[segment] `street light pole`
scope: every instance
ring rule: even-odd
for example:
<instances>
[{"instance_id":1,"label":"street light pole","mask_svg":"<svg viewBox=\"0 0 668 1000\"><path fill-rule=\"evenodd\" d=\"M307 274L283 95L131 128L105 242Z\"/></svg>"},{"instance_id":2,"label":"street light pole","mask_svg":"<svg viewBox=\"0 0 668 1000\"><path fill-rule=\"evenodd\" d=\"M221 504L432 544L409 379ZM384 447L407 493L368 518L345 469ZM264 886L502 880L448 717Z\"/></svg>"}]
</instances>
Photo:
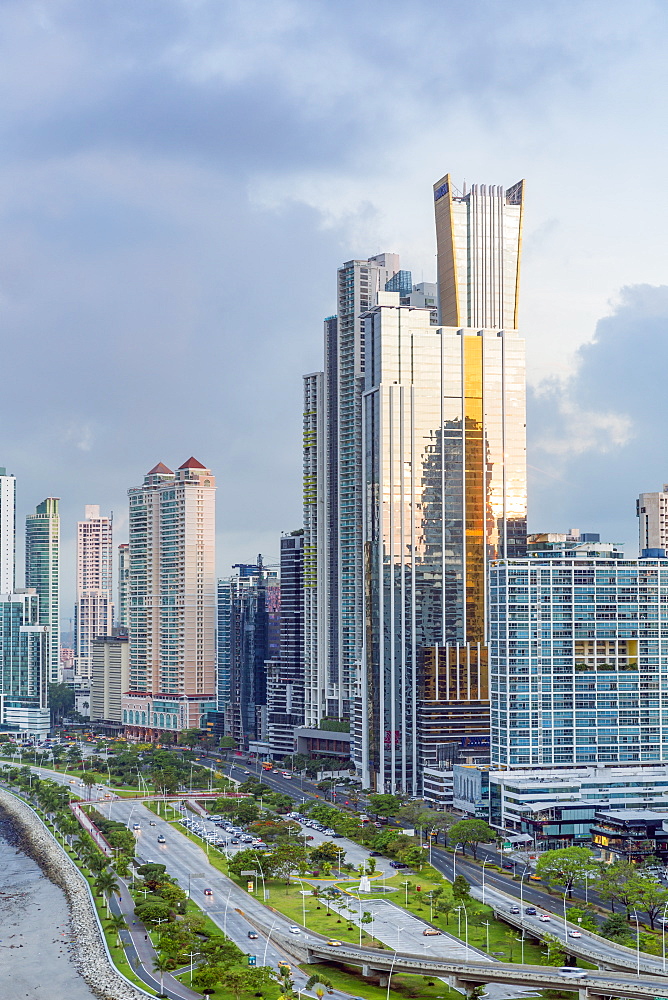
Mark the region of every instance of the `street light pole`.
<instances>
[{"instance_id":1,"label":"street light pole","mask_svg":"<svg viewBox=\"0 0 668 1000\"><path fill-rule=\"evenodd\" d=\"M662 964L664 975L666 971L666 956L665 937L666 917L666 913L668 909L668 901L664 907L662 921L662 954L663 966Z\"/></svg>"},{"instance_id":2,"label":"street light pole","mask_svg":"<svg viewBox=\"0 0 668 1000\"><path fill-rule=\"evenodd\" d=\"M634 909L635 920L636 926L636 940L637 976L640 977L640 946L639 937L640 933L639 928L639 920L637 910Z\"/></svg>"},{"instance_id":3,"label":"street light pole","mask_svg":"<svg viewBox=\"0 0 668 1000\"><path fill-rule=\"evenodd\" d=\"M482 862L482 904L485 905L485 869L486 865L490 863L488 859Z\"/></svg>"}]
</instances>

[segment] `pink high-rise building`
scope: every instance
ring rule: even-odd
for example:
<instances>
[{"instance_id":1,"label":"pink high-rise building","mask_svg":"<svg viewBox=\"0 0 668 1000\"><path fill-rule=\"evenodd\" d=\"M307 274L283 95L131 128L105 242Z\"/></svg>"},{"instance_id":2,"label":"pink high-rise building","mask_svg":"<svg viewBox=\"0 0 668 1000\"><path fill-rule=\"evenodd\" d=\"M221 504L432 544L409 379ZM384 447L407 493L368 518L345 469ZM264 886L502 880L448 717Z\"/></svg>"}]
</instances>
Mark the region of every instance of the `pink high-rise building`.
<instances>
[{"instance_id":1,"label":"pink high-rise building","mask_svg":"<svg viewBox=\"0 0 668 1000\"><path fill-rule=\"evenodd\" d=\"M113 619L112 575L112 517L100 515L99 505L85 505L85 519L77 524L76 596L74 636L76 672L79 676L88 678L91 674L92 641L97 637L112 635Z\"/></svg>"},{"instance_id":2,"label":"pink high-rise building","mask_svg":"<svg viewBox=\"0 0 668 1000\"><path fill-rule=\"evenodd\" d=\"M210 471L192 457L174 473L161 462L146 474L143 486L129 490L129 553L128 620L130 644L130 686L123 698L123 720L130 735L149 740L165 739L166 734L204 726L208 712L216 709L215 644L215 480Z\"/></svg>"}]
</instances>

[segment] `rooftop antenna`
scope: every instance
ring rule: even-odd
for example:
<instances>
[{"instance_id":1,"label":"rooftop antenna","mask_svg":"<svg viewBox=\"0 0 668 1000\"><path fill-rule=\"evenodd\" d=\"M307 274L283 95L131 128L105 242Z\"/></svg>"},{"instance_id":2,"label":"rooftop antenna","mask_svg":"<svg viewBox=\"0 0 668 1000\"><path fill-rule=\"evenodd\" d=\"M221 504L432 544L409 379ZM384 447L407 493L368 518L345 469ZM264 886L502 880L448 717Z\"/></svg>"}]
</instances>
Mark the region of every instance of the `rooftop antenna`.
<instances>
[{"instance_id":1,"label":"rooftop antenna","mask_svg":"<svg viewBox=\"0 0 668 1000\"><path fill-rule=\"evenodd\" d=\"M463 186L463 197L466 197L467 193L467 187L466 182L464 179Z\"/></svg>"}]
</instances>

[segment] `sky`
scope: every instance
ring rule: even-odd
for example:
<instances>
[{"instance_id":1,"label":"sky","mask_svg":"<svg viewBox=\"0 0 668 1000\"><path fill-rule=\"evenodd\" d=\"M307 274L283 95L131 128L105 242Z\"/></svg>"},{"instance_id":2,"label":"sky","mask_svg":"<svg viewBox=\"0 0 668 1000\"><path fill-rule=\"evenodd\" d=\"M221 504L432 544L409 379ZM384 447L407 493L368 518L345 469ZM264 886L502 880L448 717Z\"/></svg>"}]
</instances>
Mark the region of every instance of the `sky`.
<instances>
[{"instance_id":1,"label":"sky","mask_svg":"<svg viewBox=\"0 0 668 1000\"><path fill-rule=\"evenodd\" d=\"M520 325L527 342L530 389L528 419L531 530L593 530L636 551L635 497L668 481L663 384L668 352L668 278L666 274L668 9L664 2L493 0L366 0L1 0L0 13L0 316L3 331L0 462L17 476L19 557L24 516L48 494L61 497L63 618L71 614L75 522L91 502L114 514L116 542L127 540L127 493L158 460L174 469L193 454L218 476L218 573L261 552L271 561L278 556L280 532L301 526L301 375L322 368L322 319L335 309L335 271L344 260L395 251L418 280L435 280L432 183L448 171L458 183L526 184Z\"/></svg>"}]
</instances>

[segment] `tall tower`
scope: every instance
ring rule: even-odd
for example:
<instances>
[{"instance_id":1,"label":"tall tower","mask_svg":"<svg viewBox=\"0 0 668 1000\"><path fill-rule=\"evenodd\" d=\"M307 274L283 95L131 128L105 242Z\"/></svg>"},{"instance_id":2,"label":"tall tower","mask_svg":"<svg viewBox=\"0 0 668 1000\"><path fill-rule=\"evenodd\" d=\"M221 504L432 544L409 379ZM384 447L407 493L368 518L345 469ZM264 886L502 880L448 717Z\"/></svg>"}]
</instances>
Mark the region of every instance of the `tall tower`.
<instances>
[{"instance_id":1,"label":"tall tower","mask_svg":"<svg viewBox=\"0 0 668 1000\"><path fill-rule=\"evenodd\" d=\"M318 717L351 718L358 688L361 658L363 609L361 534L362 487L361 480L361 397L365 368L364 324L361 315L375 303L377 295L400 270L399 255L386 253L363 260L349 260L337 272L337 315L326 319L324 325L325 369L314 421L323 427L322 526L318 551L316 572L323 582L324 590L319 612L325 628L317 669L310 668L315 695L310 703L317 707ZM308 723L318 724L310 708ZM316 385L309 384L312 395Z\"/></svg>"},{"instance_id":2,"label":"tall tower","mask_svg":"<svg viewBox=\"0 0 668 1000\"><path fill-rule=\"evenodd\" d=\"M15 487L16 481L14 475L8 475L5 467L0 467L0 593L8 594L13 592L15 588Z\"/></svg>"},{"instance_id":3,"label":"tall tower","mask_svg":"<svg viewBox=\"0 0 668 1000\"><path fill-rule=\"evenodd\" d=\"M293 753L295 748L294 728L304 724L304 534L301 530L281 536L280 559L280 637L278 658L267 662L267 737L273 754L289 755Z\"/></svg>"},{"instance_id":4,"label":"tall tower","mask_svg":"<svg viewBox=\"0 0 668 1000\"><path fill-rule=\"evenodd\" d=\"M456 193L448 175L435 186L441 327L430 325L429 310L401 306L399 293L385 292L365 318L366 376L363 410L362 482L365 500L362 531L365 566L365 643L360 712L362 781L383 791L424 792L424 771L437 765L449 744L459 745L462 731L489 740L489 717L487 577L490 559L523 556L526 542L525 378L524 345L516 330L522 199L522 183L508 190L474 187L469 195Z\"/></svg>"},{"instance_id":5,"label":"tall tower","mask_svg":"<svg viewBox=\"0 0 668 1000\"><path fill-rule=\"evenodd\" d=\"M496 185L473 185L469 193L456 191L450 176L446 174L434 186L439 304L439 320L445 326L496 329L518 329L519 283L524 193L524 181L520 181L506 190Z\"/></svg>"},{"instance_id":6,"label":"tall tower","mask_svg":"<svg viewBox=\"0 0 668 1000\"><path fill-rule=\"evenodd\" d=\"M123 696L123 721L133 735L152 740L188 728L201 728L208 712L216 709L215 646L215 480L209 469L191 457L174 473L161 462L145 476L143 486L129 490L129 553L130 565L129 604L130 667L129 690Z\"/></svg>"},{"instance_id":7,"label":"tall tower","mask_svg":"<svg viewBox=\"0 0 668 1000\"><path fill-rule=\"evenodd\" d=\"M36 507L35 514L26 516L25 582L27 588L34 588L39 598L39 623L48 629L46 667L49 683L57 683L60 676L60 616L59 593L59 545L60 539L59 498L49 497Z\"/></svg>"},{"instance_id":8,"label":"tall tower","mask_svg":"<svg viewBox=\"0 0 668 1000\"><path fill-rule=\"evenodd\" d=\"M325 611L327 604L327 547L325 543L326 506L325 481L326 468L325 455L324 373L317 372L304 376L303 429L303 513L304 535L303 549L304 615L304 714L307 725L317 727L319 720L326 715L325 701L329 680L327 673L327 640L329 624ZM336 318L325 321L336 323Z\"/></svg>"},{"instance_id":9,"label":"tall tower","mask_svg":"<svg viewBox=\"0 0 668 1000\"><path fill-rule=\"evenodd\" d=\"M129 547L128 543L123 543L118 546L118 605L117 614L119 624L127 628L128 626L128 603L129 581Z\"/></svg>"},{"instance_id":10,"label":"tall tower","mask_svg":"<svg viewBox=\"0 0 668 1000\"><path fill-rule=\"evenodd\" d=\"M112 518L100 515L99 505L85 505L85 519L77 523L77 580L74 637L76 664L76 671L79 676L89 678L91 674L92 641L96 638L112 634L113 619L112 569L113 563L112 540Z\"/></svg>"}]
</instances>

